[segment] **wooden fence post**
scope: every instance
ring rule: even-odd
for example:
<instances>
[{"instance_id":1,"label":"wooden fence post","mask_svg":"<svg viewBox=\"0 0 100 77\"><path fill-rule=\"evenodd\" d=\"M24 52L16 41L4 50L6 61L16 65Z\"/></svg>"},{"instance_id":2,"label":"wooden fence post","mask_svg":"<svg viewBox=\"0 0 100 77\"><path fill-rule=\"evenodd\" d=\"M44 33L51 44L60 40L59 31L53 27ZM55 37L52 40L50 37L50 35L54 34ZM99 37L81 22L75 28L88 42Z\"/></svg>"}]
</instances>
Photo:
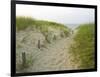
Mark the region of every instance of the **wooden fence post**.
<instances>
[{"instance_id":1,"label":"wooden fence post","mask_svg":"<svg viewBox=\"0 0 100 77\"><path fill-rule=\"evenodd\" d=\"M40 50L40 40L38 40L38 47Z\"/></svg>"},{"instance_id":2,"label":"wooden fence post","mask_svg":"<svg viewBox=\"0 0 100 77\"><path fill-rule=\"evenodd\" d=\"M25 68L26 66L26 53L24 52L22 52L22 67Z\"/></svg>"}]
</instances>

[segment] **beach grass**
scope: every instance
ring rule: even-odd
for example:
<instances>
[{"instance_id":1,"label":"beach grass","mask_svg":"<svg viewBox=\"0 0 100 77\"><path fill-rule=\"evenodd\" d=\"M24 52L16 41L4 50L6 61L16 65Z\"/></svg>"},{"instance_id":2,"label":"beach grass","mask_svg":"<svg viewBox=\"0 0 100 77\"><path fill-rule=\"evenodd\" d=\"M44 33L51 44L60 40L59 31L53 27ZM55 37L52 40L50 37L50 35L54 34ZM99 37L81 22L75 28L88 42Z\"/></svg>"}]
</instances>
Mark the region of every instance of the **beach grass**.
<instances>
[{"instance_id":1,"label":"beach grass","mask_svg":"<svg viewBox=\"0 0 100 77\"><path fill-rule=\"evenodd\" d=\"M93 24L82 24L84 25L80 25L77 29L77 33L75 35L74 39L74 43L71 48L71 53L73 54L74 58L74 62L76 63L80 63L79 68L85 69L83 68L87 69L90 68L94 68L95 64L94 66L95 62L95 54L94 56L95 52L95 41L94 43L95 37L95 31L94 33L95 29L94 26L96 25Z\"/></svg>"}]
</instances>

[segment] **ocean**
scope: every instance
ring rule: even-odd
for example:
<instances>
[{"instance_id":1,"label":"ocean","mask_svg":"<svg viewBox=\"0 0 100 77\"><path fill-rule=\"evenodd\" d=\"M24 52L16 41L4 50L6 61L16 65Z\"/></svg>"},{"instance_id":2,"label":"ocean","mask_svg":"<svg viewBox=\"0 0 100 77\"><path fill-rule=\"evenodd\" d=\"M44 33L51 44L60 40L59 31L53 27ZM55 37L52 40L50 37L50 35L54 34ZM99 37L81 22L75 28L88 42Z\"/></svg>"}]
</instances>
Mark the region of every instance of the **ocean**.
<instances>
[{"instance_id":1,"label":"ocean","mask_svg":"<svg viewBox=\"0 0 100 77\"><path fill-rule=\"evenodd\" d=\"M73 30L79 26L79 24L66 24L66 26Z\"/></svg>"}]
</instances>

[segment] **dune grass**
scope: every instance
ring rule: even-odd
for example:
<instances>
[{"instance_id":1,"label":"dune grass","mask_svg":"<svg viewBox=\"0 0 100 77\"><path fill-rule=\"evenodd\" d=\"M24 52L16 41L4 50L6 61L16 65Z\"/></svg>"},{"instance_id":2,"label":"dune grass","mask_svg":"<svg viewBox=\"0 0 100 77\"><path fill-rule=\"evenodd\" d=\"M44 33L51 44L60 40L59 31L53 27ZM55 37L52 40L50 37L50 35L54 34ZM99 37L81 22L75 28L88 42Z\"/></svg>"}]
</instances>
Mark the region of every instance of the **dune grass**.
<instances>
[{"instance_id":1,"label":"dune grass","mask_svg":"<svg viewBox=\"0 0 100 77\"><path fill-rule=\"evenodd\" d=\"M32 26L33 22L34 24L34 19L27 17L16 17L16 26L17 30L22 30L28 27L28 26Z\"/></svg>"},{"instance_id":2,"label":"dune grass","mask_svg":"<svg viewBox=\"0 0 100 77\"><path fill-rule=\"evenodd\" d=\"M41 30L43 32L47 32L49 27L53 27L52 28L63 30L66 34L68 31L68 27L67 27L64 25L59 23L48 21L41 20L37 20L33 18L29 17L23 17L19 16L21 17L16 17L16 26L17 30L22 30L27 29L25 28L32 26L30 27L34 27Z\"/></svg>"},{"instance_id":3,"label":"dune grass","mask_svg":"<svg viewBox=\"0 0 100 77\"><path fill-rule=\"evenodd\" d=\"M82 24L84 25L80 25L77 29L77 32L74 39L75 43L72 45L71 50L72 55L73 53L74 59L75 64L76 63L80 63L79 68L85 69L83 68L87 69L90 68L94 68L95 64L94 66L95 63L94 62L95 57L94 59L95 50L94 45L95 45L94 42L95 44L94 39L95 39L94 24Z\"/></svg>"}]
</instances>

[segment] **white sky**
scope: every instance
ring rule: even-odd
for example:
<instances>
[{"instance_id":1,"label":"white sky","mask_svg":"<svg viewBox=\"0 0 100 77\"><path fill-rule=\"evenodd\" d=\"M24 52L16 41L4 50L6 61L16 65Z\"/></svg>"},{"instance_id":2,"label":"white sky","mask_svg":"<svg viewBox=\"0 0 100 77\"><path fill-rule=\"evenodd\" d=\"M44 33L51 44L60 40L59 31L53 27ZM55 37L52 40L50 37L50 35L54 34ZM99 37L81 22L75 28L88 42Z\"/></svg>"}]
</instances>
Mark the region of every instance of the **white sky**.
<instances>
[{"instance_id":1,"label":"white sky","mask_svg":"<svg viewBox=\"0 0 100 77\"><path fill-rule=\"evenodd\" d=\"M21 4L16 4L16 16L28 16L38 19L42 20L46 20L58 22L64 24L80 24L85 23L94 22L94 18L95 20L94 15L94 9L80 8L63 7L48 6L31 5L21 5L23 4L19 5Z\"/></svg>"}]
</instances>

